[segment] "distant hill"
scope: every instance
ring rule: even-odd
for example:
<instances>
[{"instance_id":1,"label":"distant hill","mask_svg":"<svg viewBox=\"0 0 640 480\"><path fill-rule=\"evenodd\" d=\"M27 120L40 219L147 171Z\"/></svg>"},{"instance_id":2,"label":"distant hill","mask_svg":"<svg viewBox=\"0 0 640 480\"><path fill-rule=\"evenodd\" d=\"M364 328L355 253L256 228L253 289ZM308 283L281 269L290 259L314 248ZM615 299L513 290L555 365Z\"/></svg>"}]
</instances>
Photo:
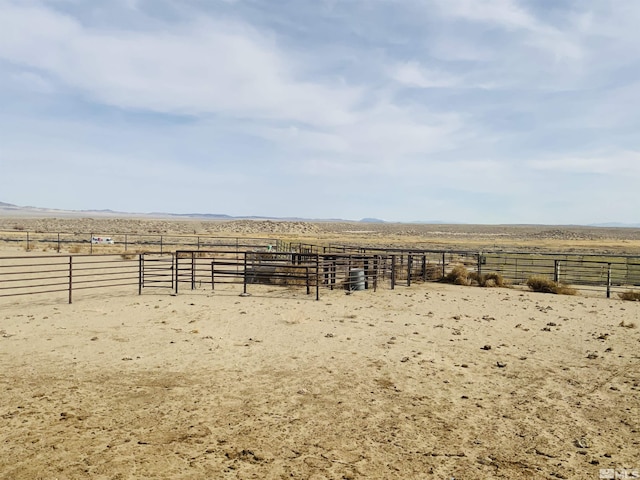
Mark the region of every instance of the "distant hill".
<instances>
[{"instance_id":1,"label":"distant hill","mask_svg":"<svg viewBox=\"0 0 640 480\"><path fill-rule=\"evenodd\" d=\"M606 223L602 223L590 224L589 226L593 227L614 228L640 228L640 223L627 223L613 222L610 222Z\"/></svg>"},{"instance_id":2,"label":"distant hill","mask_svg":"<svg viewBox=\"0 0 640 480\"><path fill-rule=\"evenodd\" d=\"M380 219L374 218L364 218L359 221L362 223L385 223L385 221Z\"/></svg>"},{"instance_id":3,"label":"distant hill","mask_svg":"<svg viewBox=\"0 0 640 480\"><path fill-rule=\"evenodd\" d=\"M0 207L8 207L17 208L17 206L15 205L3 202L0 202Z\"/></svg>"}]
</instances>

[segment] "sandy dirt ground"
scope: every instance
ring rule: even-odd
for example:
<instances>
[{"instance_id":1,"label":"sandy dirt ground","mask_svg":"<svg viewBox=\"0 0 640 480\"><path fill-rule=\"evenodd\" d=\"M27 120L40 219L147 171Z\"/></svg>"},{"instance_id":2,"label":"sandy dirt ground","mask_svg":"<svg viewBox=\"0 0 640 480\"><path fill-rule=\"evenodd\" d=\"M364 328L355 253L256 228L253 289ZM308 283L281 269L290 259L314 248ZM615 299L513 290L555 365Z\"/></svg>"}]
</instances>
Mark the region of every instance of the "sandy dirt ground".
<instances>
[{"instance_id":1,"label":"sandy dirt ground","mask_svg":"<svg viewBox=\"0 0 640 480\"><path fill-rule=\"evenodd\" d=\"M640 303L600 297L548 295L519 290L415 283L410 287L353 292L322 290L320 302L300 289L251 285L249 297L240 296L241 287L231 285L172 294L166 290L147 290L139 297L135 287L78 292L70 306L63 294L0 298L0 479L400 479L585 479L610 478L612 468L632 474L640 469ZM555 227L450 226L247 221L223 222L72 218L13 218L0 218L0 228L16 232L82 231L276 236L285 240L365 242L387 245L449 246L640 252L640 230ZM8 244L1 251L25 254L20 244Z\"/></svg>"},{"instance_id":2,"label":"sandy dirt ground","mask_svg":"<svg viewBox=\"0 0 640 480\"><path fill-rule=\"evenodd\" d=\"M252 285L248 297L239 296L241 287L183 292L176 296L163 292L86 293L69 305L62 299L32 297L0 301L0 479L212 479L216 478L265 479L597 479L602 468L640 469L640 303L601 298L556 296L501 288L486 289L433 283L347 294L343 290L323 291L320 302L296 289Z\"/></svg>"}]
</instances>

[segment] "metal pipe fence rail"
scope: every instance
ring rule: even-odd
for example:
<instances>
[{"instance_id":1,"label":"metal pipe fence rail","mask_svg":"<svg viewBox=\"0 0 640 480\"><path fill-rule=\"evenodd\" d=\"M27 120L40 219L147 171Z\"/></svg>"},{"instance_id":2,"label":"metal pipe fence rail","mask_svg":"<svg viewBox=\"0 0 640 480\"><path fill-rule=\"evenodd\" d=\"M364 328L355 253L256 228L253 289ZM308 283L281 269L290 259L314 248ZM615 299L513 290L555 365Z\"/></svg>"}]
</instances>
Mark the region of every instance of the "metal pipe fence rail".
<instances>
[{"instance_id":1,"label":"metal pipe fence rail","mask_svg":"<svg viewBox=\"0 0 640 480\"><path fill-rule=\"evenodd\" d=\"M413 282L439 281L456 267L462 266L478 275L499 274L511 285L525 285L529 277L541 277L582 290L595 292L611 297L612 293L628 291L640 286L640 256L623 256L488 252L450 252L438 250L367 249L365 253L310 253L222 249L210 250L179 250L174 254L145 253L140 254L64 255L29 255L0 257L0 297L66 293L71 304L74 291L138 285L139 295L146 288L164 288L177 291L186 284L192 289L226 283L242 284L244 293L251 284L268 284L276 286L305 287L309 294L314 288L318 299L320 289L343 289L350 291L387 287L392 289L399 285L411 286Z\"/></svg>"},{"instance_id":2,"label":"metal pipe fence rail","mask_svg":"<svg viewBox=\"0 0 640 480\"><path fill-rule=\"evenodd\" d=\"M213 250L187 251L182 250L175 253L175 292L178 293L181 284L187 284L192 290L208 284L214 290L216 284L243 284L243 293L247 293L247 285L254 284L265 284L285 286L306 286L307 295L311 293L311 287L316 286L316 297L319 298L317 276L317 262L301 265L297 260L297 253Z\"/></svg>"},{"instance_id":3,"label":"metal pipe fence rail","mask_svg":"<svg viewBox=\"0 0 640 480\"><path fill-rule=\"evenodd\" d=\"M163 288L174 289L174 276L175 262L173 253L169 256L148 254L141 254L139 257L139 294L141 294L143 288Z\"/></svg>"},{"instance_id":4,"label":"metal pipe fence rail","mask_svg":"<svg viewBox=\"0 0 640 480\"><path fill-rule=\"evenodd\" d=\"M107 288L127 286L134 286L139 284L139 259L124 259L118 255L101 255L97 256L75 255L64 256L56 255L48 256L34 256L4 257L0 258L0 297L9 297L40 294L65 293L69 303L73 303L73 293L82 290Z\"/></svg>"},{"instance_id":5,"label":"metal pipe fence rail","mask_svg":"<svg viewBox=\"0 0 640 480\"><path fill-rule=\"evenodd\" d=\"M545 253L513 252L483 252L419 249L367 247L331 244L325 251L354 252L368 255L378 253L391 259L392 266L384 271L382 278L390 279L392 288L400 282L405 282L408 287L414 281L440 281L456 267L461 265L478 275L499 274L508 282L515 285L525 285L528 279L535 276L572 286L585 291L604 292L608 299L613 292L622 293L640 285L640 257L628 255Z\"/></svg>"},{"instance_id":6,"label":"metal pipe fence rail","mask_svg":"<svg viewBox=\"0 0 640 480\"><path fill-rule=\"evenodd\" d=\"M246 249L270 249L282 244L281 240L272 238L242 237L233 237L198 234L163 234L112 233L98 232L49 232L18 230L0 230L0 241L21 246L26 251L32 251L36 250L62 252L63 249L76 251L70 253L79 253L85 249L90 254L104 252L105 249L116 249L123 252L141 250L164 253L177 248L207 249L216 248L226 248L235 250ZM113 243L98 243L97 238L104 239L110 239Z\"/></svg>"},{"instance_id":7,"label":"metal pipe fence rail","mask_svg":"<svg viewBox=\"0 0 640 480\"><path fill-rule=\"evenodd\" d=\"M64 293L68 303L72 303L75 292L92 289L112 289L116 287L136 287L140 295L144 287L162 287L173 288L173 258L156 254L123 255L119 254L107 254L105 255L57 255L0 257L0 297L14 297L32 295Z\"/></svg>"},{"instance_id":8,"label":"metal pipe fence rail","mask_svg":"<svg viewBox=\"0 0 640 480\"><path fill-rule=\"evenodd\" d=\"M247 285L264 284L284 286L304 286L309 294L314 287L318 300L320 288L353 290L377 289L382 271L386 264L385 259L377 255L366 256L360 255L328 255L304 253L264 252L257 252L204 251L176 251L175 282L176 294L181 284L193 289L208 285L214 290L216 284L243 284L243 293L247 293Z\"/></svg>"}]
</instances>

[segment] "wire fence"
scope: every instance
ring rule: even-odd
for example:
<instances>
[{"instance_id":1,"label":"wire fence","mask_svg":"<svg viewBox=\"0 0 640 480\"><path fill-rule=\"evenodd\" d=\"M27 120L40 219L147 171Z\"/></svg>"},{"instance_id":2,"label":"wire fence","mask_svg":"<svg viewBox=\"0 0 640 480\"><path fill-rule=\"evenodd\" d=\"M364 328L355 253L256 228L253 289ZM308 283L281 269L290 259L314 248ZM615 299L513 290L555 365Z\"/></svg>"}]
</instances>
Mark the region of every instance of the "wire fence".
<instances>
[{"instance_id":1,"label":"wire fence","mask_svg":"<svg viewBox=\"0 0 640 480\"><path fill-rule=\"evenodd\" d=\"M83 253L93 254L134 252L135 253L149 252L166 253L181 248L195 249L226 248L238 250L243 249L261 249L276 248L284 242L276 238L238 237L205 235L167 234L163 233L153 234L90 232L49 232L18 230L0 230L0 241L15 246L27 252L39 251L60 253L65 252L78 254Z\"/></svg>"}]
</instances>

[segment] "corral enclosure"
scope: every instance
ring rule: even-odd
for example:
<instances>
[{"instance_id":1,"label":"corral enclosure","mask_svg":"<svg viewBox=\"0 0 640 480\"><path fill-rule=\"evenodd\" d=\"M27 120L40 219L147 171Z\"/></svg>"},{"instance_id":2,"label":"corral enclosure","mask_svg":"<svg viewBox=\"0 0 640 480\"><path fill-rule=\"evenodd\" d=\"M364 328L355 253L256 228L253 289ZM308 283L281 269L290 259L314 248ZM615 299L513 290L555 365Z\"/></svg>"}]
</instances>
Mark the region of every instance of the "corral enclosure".
<instances>
[{"instance_id":1,"label":"corral enclosure","mask_svg":"<svg viewBox=\"0 0 640 480\"><path fill-rule=\"evenodd\" d=\"M525 285L530 277L540 277L559 284L571 285L586 293L607 296L631 291L640 284L640 258L619 256L489 252L438 251L326 246L321 247L303 243L293 244L277 240L272 246L238 250L230 248L148 252L144 253L53 255L16 255L0 257L0 298L65 292L71 304L74 291L130 286L139 294L151 288L162 288L177 293L186 289L206 288L215 289L216 284L232 283L241 284L245 294L249 285L260 284L289 287L303 287L318 300L322 289L359 290L385 288L394 289L398 284L409 286L416 282L443 281L455 268L463 268L474 275L468 278L481 279L490 276L501 279L501 283L516 287Z\"/></svg>"}]
</instances>

